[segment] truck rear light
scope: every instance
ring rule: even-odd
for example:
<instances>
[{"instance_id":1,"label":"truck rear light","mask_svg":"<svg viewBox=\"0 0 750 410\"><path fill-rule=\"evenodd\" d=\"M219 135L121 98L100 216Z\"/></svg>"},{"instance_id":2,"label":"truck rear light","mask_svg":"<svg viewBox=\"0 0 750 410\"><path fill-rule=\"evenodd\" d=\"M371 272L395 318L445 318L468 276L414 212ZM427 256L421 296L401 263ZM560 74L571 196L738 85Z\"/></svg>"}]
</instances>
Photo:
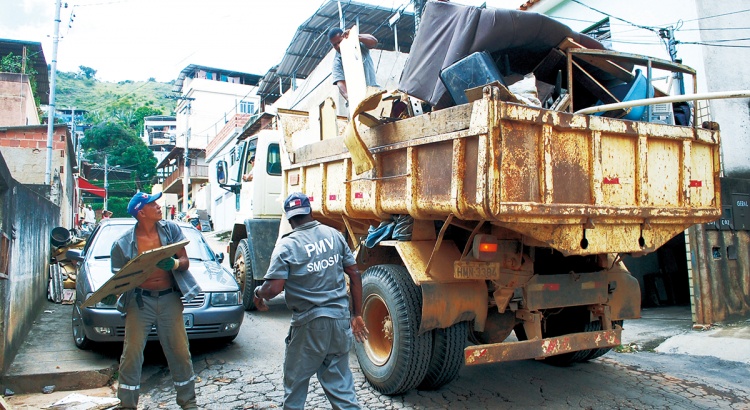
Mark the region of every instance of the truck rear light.
<instances>
[{"instance_id":1,"label":"truck rear light","mask_svg":"<svg viewBox=\"0 0 750 410\"><path fill-rule=\"evenodd\" d=\"M480 261L490 261L496 259L498 247L497 239L494 236L485 234L479 234L474 237L473 246L473 257Z\"/></svg>"}]
</instances>

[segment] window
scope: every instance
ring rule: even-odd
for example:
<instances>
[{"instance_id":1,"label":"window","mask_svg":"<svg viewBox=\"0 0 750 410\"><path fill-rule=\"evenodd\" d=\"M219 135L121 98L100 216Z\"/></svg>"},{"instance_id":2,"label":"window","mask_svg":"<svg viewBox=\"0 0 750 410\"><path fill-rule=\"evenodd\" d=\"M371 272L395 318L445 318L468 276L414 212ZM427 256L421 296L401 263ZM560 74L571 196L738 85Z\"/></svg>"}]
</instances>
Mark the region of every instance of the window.
<instances>
[{"instance_id":1,"label":"window","mask_svg":"<svg viewBox=\"0 0 750 410\"><path fill-rule=\"evenodd\" d=\"M236 147L230 150L230 162L231 160L230 166L235 164L236 151L237 151Z\"/></svg>"},{"instance_id":2,"label":"window","mask_svg":"<svg viewBox=\"0 0 750 410\"><path fill-rule=\"evenodd\" d=\"M240 113L249 114L254 114L255 112L255 102L253 101L240 101L239 107L239 111Z\"/></svg>"},{"instance_id":3,"label":"window","mask_svg":"<svg viewBox=\"0 0 750 410\"><path fill-rule=\"evenodd\" d=\"M281 164L280 151L279 144L270 144L268 148L267 161L267 168L266 170L269 175L281 175Z\"/></svg>"}]
</instances>

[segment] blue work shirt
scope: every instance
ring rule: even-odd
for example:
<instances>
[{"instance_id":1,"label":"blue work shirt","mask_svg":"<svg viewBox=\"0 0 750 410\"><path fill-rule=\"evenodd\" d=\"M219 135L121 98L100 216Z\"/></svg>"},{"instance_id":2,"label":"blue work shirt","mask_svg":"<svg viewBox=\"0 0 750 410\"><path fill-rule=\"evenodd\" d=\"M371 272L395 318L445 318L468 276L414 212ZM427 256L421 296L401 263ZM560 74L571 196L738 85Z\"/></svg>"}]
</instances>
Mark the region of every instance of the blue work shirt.
<instances>
[{"instance_id":1,"label":"blue work shirt","mask_svg":"<svg viewBox=\"0 0 750 410\"><path fill-rule=\"evenodd\" d=\"M274 248L269 268L264 279L285 279L285 297L287 306L293 311L291 325L302 325L317 317L350 318L349 303L344 268L357 264L342 234L336 230L317 221L311 221L297 227L290 233L281 238Z\"/></svg>"}]
</instances>

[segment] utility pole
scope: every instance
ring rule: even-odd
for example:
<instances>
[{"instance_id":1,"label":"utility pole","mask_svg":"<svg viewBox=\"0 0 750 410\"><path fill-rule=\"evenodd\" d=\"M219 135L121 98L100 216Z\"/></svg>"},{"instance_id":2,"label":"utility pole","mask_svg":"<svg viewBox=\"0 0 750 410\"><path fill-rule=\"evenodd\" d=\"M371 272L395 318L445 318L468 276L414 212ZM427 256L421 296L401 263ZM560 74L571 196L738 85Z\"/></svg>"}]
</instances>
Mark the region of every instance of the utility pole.
<instances>
[{"instance_id":1,"label":"utility pole","mask_svg":"<svg viewBox=\"0 0 750 410\"><path fill-rule=\"evenodd\" d=\"M60 18L61 0L56 0L54 25L53 48L51 66L50 87L50 91L48 117L47 154L46 160L45 181L45 185L51 185L53 145L55 106L55 99L57 55L59 39L59 30Z\"/></svg>"},{"instance_id":2,"label":"utility pole","mask_svg":"<svg viewBox=\"0 0 750 410\"><path fill-rule=\"evenodd\" d=\"M187 107L186 130L185 138L184 159L183 188L183 210L187 215L188 207L189 185L190 184L189 165L189 142L191 134L191 130L189 126L189 120L191 112L191 102L188 100Z\"/></svg>"},{"instance_id":3,"label":"utility pole","mask_svg":"<svg viewBox=\"0 0 750 410\"><path fill-rule=\"evenodd\" d=\"M105 154L104 169L104 188L105 192L103 206L103 210L107 210L108 188L108 170L109 172L108 163L108 154Z\"/></svg>"},{"instance_id":4,"label":"utility pole","mask_svg":"<svg viewBox=\"0 0 750 410\"><path fill-rule=\"evenodd\" d=\"M670 26L671 27L659 29L659 36L667 41L667 50L670 56L671 61L674 62L680 63L683 61L677 58L677 51L676 46L677 42L674 35L674 27ZM683 73L673 73L673 77L677 83L677 95L684 95L685 93Z\"/></svg>"}]
</instances>

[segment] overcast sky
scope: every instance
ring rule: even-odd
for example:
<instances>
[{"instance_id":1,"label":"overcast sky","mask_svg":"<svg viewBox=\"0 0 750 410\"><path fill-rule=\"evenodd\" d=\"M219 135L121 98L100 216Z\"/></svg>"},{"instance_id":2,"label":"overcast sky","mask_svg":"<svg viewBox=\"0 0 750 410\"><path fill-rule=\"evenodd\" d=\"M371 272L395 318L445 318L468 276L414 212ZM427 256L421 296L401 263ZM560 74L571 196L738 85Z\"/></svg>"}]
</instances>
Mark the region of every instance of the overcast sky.
<instances>
[{"instance_id":1,"label":"overcast sky","mask_svg":"<svg viewBox=\"0 0 750 410\"><path fill-rule=\"evenodd\" d=\"M274 65L279 63L297 28L320 7L324 0L65 0L61 9L60 38L57 61L59 71L77 71L81 65L97 70L96 78L105 81L146 80L152 77L158 81L167 82L175 78L187 64L197 64L261 75ZM41 42L48 64L52 59L55 0L0 0L0 38ZM397 8L409 0L358 0L362 2ZM460 0L462 4L480 5L484 0ZM504 0L487 0L488 5L500 5Z\"/></svg>"}]
</instances>

